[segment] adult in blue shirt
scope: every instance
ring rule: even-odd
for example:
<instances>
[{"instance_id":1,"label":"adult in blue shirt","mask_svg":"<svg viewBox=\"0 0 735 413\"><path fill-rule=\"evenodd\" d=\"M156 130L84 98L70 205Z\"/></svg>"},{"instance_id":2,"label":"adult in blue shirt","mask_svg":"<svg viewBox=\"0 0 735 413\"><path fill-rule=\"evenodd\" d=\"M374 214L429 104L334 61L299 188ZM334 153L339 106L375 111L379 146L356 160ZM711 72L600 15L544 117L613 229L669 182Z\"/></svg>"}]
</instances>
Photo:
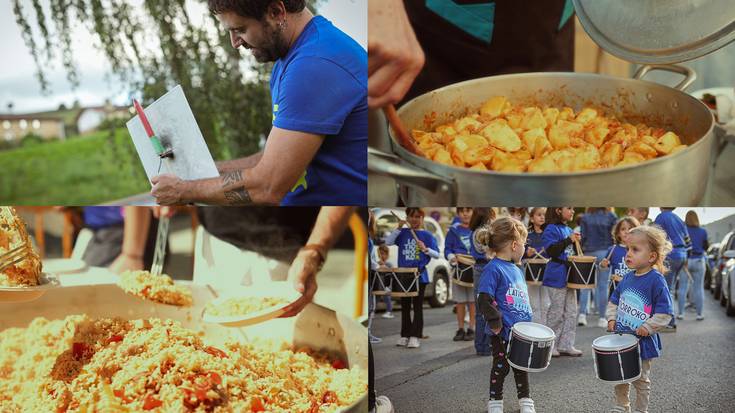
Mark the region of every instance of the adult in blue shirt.
<instances>
[{"instance_id":1,"label":"adult in blue shirt","mask_svg":"<svg viewBox=\"0 0 735 413\"><path fill-rule=\"evenodd\" d=\"M422 228L425 214L421 208L406 208L406 220L400 220L397 228L385 240L386 245L398 245L398 268L417 268L420 276L417 297L401 297L401 310L402 314L401 327L401 337L397 343L398 346L405 346L409 348L418 348L420 344L420 339L423 335L423 305L425 289L429 279L426 267L432 258L440 258L436 240L432 234ZM414 316L412 321L410 312L413 306Z\"/></svg>"},{"instance_id":2,"label":"adult in blue shirt","mask_svg":"<svg viewBox=\"0 0 735 413\"><path fill-rule=\"evenodd\" d=\"M682 270L687 264L687 257L691 248L691 242L684 221L673 213L674 207L661 207L661 213L655 218L654 223L663 229L672 245L672 250L666 258L666 267L668 270L665 275L670 295L673 290L677 278ZM671 322L665 332L676 332L676 319L672 317ZM673 303L673 294L671 300Z\"/></svg>"},{"instance_id":3,"label":"adult in blue shirt","mask_svg":"<svg viewBox=\"0 0 735 413\"><path fill-rule=\"evenodd\" d=\"M608 249L613 245L612 230L617 221L617 216L608 208L600 207L598 208L587 208L581 220L582 249L586 255L595 256L598 267L595 291L595 302L599 315L597 326L601 328L607 328L607 321L605 317L605 311L608 299L609 270L600 268L598 263L607 256ZM580 294L580 299L578 321L578 325L587 325L586 317L589 312L591 289L581 289Z\"/></svg>"},{"instance_id":4,"label":"adult in blue shirt","mask_svg":"<svg viewBox=\"0 0 735 413\"><path fill-rule=\"evenodd\" d=\"M472 231L469 226L473 211L472 208L462 207L457 207L457 216L460 220L459 224L450 226L445 239L444 253L445 257L453 267L453 271L459 271L457 254L467 255L471 255L471 245ZM453 339L455 341L474 341L474 332L473 327L475 323L475 296L473 292L473 288L460 285L452 282L452 297L455 302L455 306L458 325L458 329ZM466 331L464 327L465 309L466 307L469 313L469 326ZM474 271L471 267L466 271Z\"/></svg>"},{"instance_id":5,"label":"adult in blue shirt","mask_svg":"<svg viewBox=\"0 0 735 413\"><path fill-rule=\"evenodd\" d=\"M271 204L312 206L325 205L365 205L367 200L367 164L365 152L367 145L367 53L360 45L321 16L315 16L305 7L305 0L245 0L241 1L209 0L209 8L229 33L233 47L248 49L259 63L275 62L270 81L273 116L273 124L263 150L249 157L218 163L220 178L186 181L169 174L154 177L151 193L159 204L203 203L228 205Z\"/></svg>"},{"instance_id":6,"label":"adult in blue shirt","mask_svg":"<svg viewBox=\"0 0 735 413\"><path fill-rule=\"evenodd\" d=\"M695 211L689 210L685 217L685 221L687 228L687 232L690 238L692 247L690 252L687 266L692 278L692 285L690 291L697 313L696 319L700 321L704 319L702 312L703 308L704 292L704 281L706 252L709 247L708 236L707 231L700 226L698 216ZM684 319L683 307L689 280L688 277L681 277L678 297L679 305L677 319Z\"/></svg>"}]
</instances>

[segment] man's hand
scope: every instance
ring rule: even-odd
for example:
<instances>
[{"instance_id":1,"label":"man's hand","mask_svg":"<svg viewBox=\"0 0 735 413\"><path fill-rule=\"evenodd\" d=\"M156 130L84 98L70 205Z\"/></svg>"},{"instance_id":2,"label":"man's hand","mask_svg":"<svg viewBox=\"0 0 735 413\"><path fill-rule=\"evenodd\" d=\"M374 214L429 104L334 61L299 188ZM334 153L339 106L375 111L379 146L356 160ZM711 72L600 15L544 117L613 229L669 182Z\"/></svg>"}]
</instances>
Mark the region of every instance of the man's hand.
<instances>
[{"instance_id":1,"label":"man's hand","mask_svg":"<svg viewBox=\"0 0 735 413\"><path fill-rule=\"evenodd\" d=\"M407 16L402 2L393 0L369 0L368 5L369 26L368 37L368 104L370 108L377 108L400 101L405 95L424 64L425 56L416 38Z\"/></svg>"},{"instance_id":2,"label":"man's hand","mask_svg":"<svg viewBox=\"0 0 735 413\"><path fill-rule=\"evenodd\" d=\"M131 271L140 270L144 269L144 265L142 257L140 256L135 257L125 253L121 253L109 266L109 270L118 274L122 273L129 270Z\"/></svg>"},{"instance_id":3,"label":"man's hand","mask_svg":"<svg viewBox=\"0 0 735 413\"><path fill-rule=\"evenodd\" d=\"M183 197L187 187L187 181L185 181L172 174L163 174L153 177L151 180L153 186L151 190L151 194L156 200L157 204L162 205L176 205L186 203Z\"/></svg>"},{"instance_id":4,"label":"man's hand","mask_svg":"<svg viewBox=\"0 0 735 413\"><path fill-rule=\"evenodd\" d=\"M312 301L317 289L316 275L318 271L321 258L318 252L311 250L301 250L293 261L289 270L288 279L292 281L296 291L302 294L300 298L286 308L286 312L280 317L291 317L297 315L308 304Z\"/></svg>"}]
</instances>

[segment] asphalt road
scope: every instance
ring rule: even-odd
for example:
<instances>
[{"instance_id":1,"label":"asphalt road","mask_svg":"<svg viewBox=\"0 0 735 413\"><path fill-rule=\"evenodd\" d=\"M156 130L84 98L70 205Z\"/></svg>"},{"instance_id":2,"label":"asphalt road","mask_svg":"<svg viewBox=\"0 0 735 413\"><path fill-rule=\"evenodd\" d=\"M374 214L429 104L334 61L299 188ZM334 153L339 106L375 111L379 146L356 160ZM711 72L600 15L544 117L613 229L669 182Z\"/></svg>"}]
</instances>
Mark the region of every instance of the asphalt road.
<instances>
[{"instance_id":1,"label":"asphalt road","mask_svg":"<svg viewBox=\"0 0 735 413\"><path fill-rule=\"evenodd\" d=\"M452 338L456 330L456 320L450 306L440 309L430 309L427 304L424 308L425 322L425 333L430 338L422 341L420 349L408 349L394 346L400 330L400 309L396 308L396 319L382 319L379 314L373 322L373 334L384 339L382 343L373 345L377 392L388 396L394 404L396 412L482 412L486 411L491 358L476 356L472 342L453 342ZM663 356L655 360L652 369L652 387L649 412L735 412L735 318L726 316L723 308L705 291L704 321L695 321L693 312L686 312L687 319L679 322L678 333L662 334ZM594 371L591 344L594 339L604 334L603 328L578 326L576 347L585 351L581 358L554 358L547 371L530 374L531 397L535 400L537 412L607 412L613 404L613 385L597 380ZM509 374L505 387L505 412L519 411L512 374Z\"/></svg>"}]
</instances>

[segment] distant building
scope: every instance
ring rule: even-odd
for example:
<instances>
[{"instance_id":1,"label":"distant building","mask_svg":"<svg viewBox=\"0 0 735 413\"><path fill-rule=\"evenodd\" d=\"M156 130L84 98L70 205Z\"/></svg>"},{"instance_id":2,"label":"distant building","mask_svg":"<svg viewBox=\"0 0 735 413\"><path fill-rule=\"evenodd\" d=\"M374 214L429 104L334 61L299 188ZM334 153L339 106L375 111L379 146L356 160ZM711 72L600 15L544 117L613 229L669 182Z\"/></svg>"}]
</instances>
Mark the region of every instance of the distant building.
<instances>
[{"instance_id":1,"label":"distant building","mask_svg":"<svg viewBox=\"0 0 735 413\"><path fill-rule=\"evenodd\" d=\"M91 132L96 130L105 119L128 119L133 116L131 107L121 106L114 106L108 101L103 105L99 106L83 107L76 105L69 109L62 107L57 111L23 114L0 114L0 137L6 141L18 141L28 134L32 133L40 136L44 139L65 139L69 136Z\"/></svg>"},{"instance_id":2,"label":"distant building","mask_svg":"<svg viewBox=\"0 0 735 413\"><path fill-rule=\"evenodd\" d=\"M31 133L38 135L45 139L65 139L66 135L64 119L59 116L31 114L23 115L0 115L0 134L5 141L16 141Z\"/></svg>"}]
</instances>

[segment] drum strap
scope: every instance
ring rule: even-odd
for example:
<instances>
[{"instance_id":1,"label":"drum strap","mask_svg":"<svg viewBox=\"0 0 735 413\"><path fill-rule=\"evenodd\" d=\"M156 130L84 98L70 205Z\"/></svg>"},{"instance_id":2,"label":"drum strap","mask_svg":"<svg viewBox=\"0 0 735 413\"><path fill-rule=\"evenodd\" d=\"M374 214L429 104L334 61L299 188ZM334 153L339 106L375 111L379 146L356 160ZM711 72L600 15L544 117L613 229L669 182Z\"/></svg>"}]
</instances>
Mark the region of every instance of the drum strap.
<instances>
[{"instance_id":1,"label":"drum strap","mask_svg":"<svg viewBox=\"0 0 735 413\"><path fill-rule=\"evenodd\" d=\"M621 351L617 352L617 356L619 363L620 372L621 376L621 379L625 379L624 369L623 368L623 364L621 356Z\"/></svg>"}]
</instances>

